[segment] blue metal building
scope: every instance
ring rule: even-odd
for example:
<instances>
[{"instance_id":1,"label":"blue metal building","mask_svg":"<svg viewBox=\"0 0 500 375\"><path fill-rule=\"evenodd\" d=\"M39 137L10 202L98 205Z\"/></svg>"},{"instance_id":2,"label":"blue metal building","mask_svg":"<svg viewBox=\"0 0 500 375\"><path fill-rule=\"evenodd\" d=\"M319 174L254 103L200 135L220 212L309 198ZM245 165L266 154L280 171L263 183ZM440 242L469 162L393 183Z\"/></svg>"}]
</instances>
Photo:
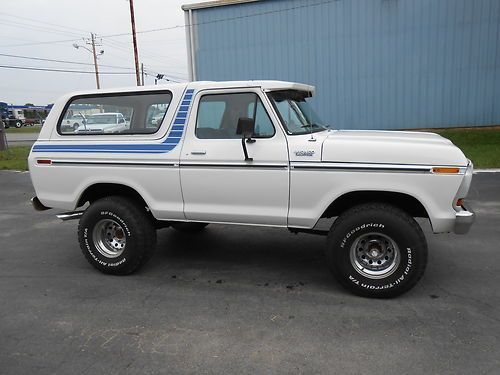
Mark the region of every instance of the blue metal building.
<instances>
[{"instance_id":1,"label":"blue metal building","mask_svg":"<svg viewBox=\"0 0 500 375\"><path fill-rule=\"evenodd\" d=\"M500 0L228 0L184 5L190 76L193 80L278 79L314 84L318 90L313 103L318 113L325 121L337 128L350 129L400 129L466 126L480 126L500 124Z\"/></svg>"}]
</instances>

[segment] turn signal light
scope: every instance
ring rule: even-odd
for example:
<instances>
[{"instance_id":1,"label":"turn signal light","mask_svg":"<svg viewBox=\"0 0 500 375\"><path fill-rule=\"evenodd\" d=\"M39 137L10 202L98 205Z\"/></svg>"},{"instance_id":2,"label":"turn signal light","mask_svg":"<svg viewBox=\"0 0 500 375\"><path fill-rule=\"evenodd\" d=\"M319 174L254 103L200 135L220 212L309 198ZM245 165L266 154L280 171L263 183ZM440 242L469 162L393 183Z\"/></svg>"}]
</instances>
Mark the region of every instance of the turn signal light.
<instances>
[{"instance_id":1,"label":"turn signal light","mask_svg":"<svg viewBox=\"0 0 500 375\"><path fill-rule=\"evenodd\" d=\"M455 174L459 173L460 171L460 169L459 168L441 167L434 167L431 172L436 173Z\"/></svg>"}]
</instances>

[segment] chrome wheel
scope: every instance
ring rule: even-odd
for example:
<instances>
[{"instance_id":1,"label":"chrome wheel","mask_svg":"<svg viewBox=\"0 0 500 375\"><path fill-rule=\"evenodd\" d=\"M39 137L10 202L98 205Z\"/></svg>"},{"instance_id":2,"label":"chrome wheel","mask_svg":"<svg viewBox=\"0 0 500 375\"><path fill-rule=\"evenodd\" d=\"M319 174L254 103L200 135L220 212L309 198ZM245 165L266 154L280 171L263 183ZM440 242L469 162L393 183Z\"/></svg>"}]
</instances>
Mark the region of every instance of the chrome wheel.
<instances>
[{"instance_id":1,"label":"chrome wheel","mask_svg":"<svg viewBox=\"0 0 500 375\"><path fill-rule=\"evenodd\" d=\"M398 267L401 258L399 248L392 238L384 234L376 232L364 234L357 238L352 245L350 251L350 257L351 263L356 271L367 278L376 279L384 278L390 276Z\"/></svg>"},{"instance_id":2,"label":"chrome wheel","mask_svg":"<svg viewBox=\"0 0 500 375\"><path fill-rule=\"evenodd\" d=\"M93 230L93 239L94 245L99 252L99 253L108 258L115 258L120 256L124 251L126 244L126 237L125 232L121 226L116 221L109 219L103 219L96 224Z\"/></svg>"}]
</instances>

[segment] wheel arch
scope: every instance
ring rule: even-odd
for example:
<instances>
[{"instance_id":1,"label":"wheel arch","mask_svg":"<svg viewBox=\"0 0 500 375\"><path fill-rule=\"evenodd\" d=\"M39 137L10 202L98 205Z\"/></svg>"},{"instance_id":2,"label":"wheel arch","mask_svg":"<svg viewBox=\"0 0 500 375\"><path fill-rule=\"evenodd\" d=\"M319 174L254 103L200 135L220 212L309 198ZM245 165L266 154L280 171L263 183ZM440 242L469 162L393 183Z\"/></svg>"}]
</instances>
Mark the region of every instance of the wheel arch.
<instances>
[{"instance_id":1,"label":"wheel arch","mask_svg":"<svg viewBox=\"0 0 500 375\"><path fill-rule=\"evenodd\" d=\"M144 206L149 207L147 202L137 190L127 185L120 183L95 183L86 187L82 192L79 197L77 201L76 207L81 207L87 202L91 203L99 199L109 196L115 195L124 196L131 199Z\"/></svg>"},{"instance_id":2,"label":"wheel arch","mask_svg":"<svg viewBox=\"0 0 500 375\"><path fill-rule=\"evenodd\" d=\"M372 202L386 203L401 209L413 217L417 217L430 218L428 211L419 199L407 193L392 191L366 190L360 190L347 192L334 199L322 213L321 218L336 217L348 209L357 205Z\"/></svg>"}]
</instances>

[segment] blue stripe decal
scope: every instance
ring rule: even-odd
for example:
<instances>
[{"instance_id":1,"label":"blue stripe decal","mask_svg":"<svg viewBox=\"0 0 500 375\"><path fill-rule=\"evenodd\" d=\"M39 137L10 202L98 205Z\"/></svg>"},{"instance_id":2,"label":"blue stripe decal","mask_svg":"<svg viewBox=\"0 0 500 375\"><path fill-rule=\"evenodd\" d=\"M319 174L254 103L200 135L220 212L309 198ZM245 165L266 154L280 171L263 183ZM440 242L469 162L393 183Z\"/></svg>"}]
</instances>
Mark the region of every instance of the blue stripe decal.
<instances>
[{"instance_id":1,"label":"blue stripe decal","mask_svg":"<svg viewBox=\"0 0 500 375\"><path fill-rule=\"evenodd\" d=\"M182 138L187 118L191 105L194 89L188 89L185 93L177 112L170 130L166 138L162 143L144 144L74 144L59 145L61 144L39 145L35 144L32 149L33 152L71 152L94 153L152 153L157 154L162 153L166 153L174 149L180 142Z\"/></svg>"}]
</instances>

